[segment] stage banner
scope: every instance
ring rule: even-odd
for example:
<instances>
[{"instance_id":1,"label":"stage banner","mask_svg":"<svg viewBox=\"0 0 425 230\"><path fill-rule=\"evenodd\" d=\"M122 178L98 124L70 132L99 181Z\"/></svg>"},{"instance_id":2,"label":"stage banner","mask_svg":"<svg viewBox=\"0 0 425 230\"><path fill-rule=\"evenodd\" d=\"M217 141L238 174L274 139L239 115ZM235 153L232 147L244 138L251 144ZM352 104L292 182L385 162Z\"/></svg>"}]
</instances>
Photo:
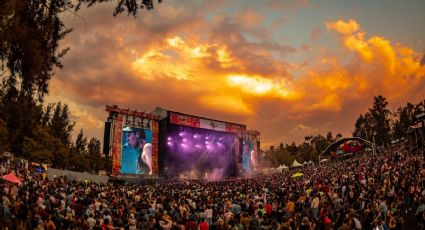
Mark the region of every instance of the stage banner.
<instances>
[{"instance_id":1,"label":"stage banner","mask_svg":"<svg viewBox=\"0 0 425 230\"><path fill-rule=\"evenodd\" d=\"M112 175L120 175L121 173L121 157L122 141L123 119L122 115L119 115L114 121L113 137L112 152Z\"/></svg>"},{"instance_id":2,"label":"stage banner","mask_svg":"<svg viewBox=\"0 0 425 230\"><path fill-rule=\"evenodd\" d=\"M152 134L152 167L153 175L158 175L158 154L159 136L159 125L158 121L154 120L151 120Z\"/></svg>"},{"instance_id":3,"label":"stage banner","mask_svg":"<svg viewBox=\"0 0 425 230\"><path fill-rule=\"evenodd\" d=\"M226 123L217 121L213 121L208 119L202 119L201 117L200 122L200 128L209 129L219 131L226 131Z\"/></svg>"},{"instance_id":4,"label":"stage banner","mask_svg":"<svg viewBox=\"0 0 425 230\"><path fill-rule=\"evenodd\" d=\"M175 113L171 113L170 118L170 123L176 124L178 125L182 125L186 126L199 128L200 126L200 119L196 117L185 115Z\"/></svg>"},{"instance_id":5,"label":"stage banner","mask_svg":"<svg viewBox=\"0 0 425 230\"><path fill-rule=\"evenodd\" d=\"M240 140L238 137L236 137L235 144L236 164L236 171L238 176L241 175L242 171L241 161L242 155L242 150Z\"/></svg>"},{"instance_id":6,"label":"stage banner","mask_svg":"<svg viewBox=\"0 0 425 230\"><path fill-rule=\"evenodd\" d=\"M226 132L241 133L246 131L246 127L244 126L233 124L226 123L226 130L225 130Z\"/></svg>"}]
</instances>

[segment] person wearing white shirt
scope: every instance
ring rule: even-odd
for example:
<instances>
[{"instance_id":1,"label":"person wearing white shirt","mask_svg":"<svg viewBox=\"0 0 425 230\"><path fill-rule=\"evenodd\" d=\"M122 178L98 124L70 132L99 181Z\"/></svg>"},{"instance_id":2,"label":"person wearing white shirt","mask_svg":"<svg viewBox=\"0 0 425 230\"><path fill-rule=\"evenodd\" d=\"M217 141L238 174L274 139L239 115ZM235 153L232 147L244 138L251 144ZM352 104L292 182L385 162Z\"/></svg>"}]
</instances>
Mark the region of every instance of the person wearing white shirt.
<instances>
[{"instance_id":1,"label":"person wearing white shirt","mask_svg":"<svg viewBox=\"0 0 425 230\"><path fill-rule=\"evenodd\" d=\"M88 226L89 224L90 229L94 229L93 228L96 224L96 219L94 219L92 214L89 214L89 216L87 220Z\"/></svg>"},{"instance_id":2,"label":"person wearing white shirt","mask_svg":"<svg viewBox=\"0 0 425 230\"><path fill-rule=\"evenodd\" d=\"M205 217L209 225L210 227L212 223L213 211L211 207L212 206L208 206L208 208L204 211Z\"/></svg>"}]
</instances>

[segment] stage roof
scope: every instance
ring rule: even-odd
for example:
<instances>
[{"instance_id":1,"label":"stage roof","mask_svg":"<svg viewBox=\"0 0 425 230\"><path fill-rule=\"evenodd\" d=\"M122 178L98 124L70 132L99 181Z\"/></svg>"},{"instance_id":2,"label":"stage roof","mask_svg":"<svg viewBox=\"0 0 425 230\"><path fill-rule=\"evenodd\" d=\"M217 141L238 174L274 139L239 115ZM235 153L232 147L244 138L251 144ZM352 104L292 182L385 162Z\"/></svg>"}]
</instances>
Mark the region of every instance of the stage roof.
<instances>
[{"instance_id":1,"label":"stage roof","mask_svg":"<svg viewBox=\"0 0 425 230\"><path fill-rule=\"evenodd\" d=\"M179 112L174 111L165 109L160 107L156 107L152 112L151 114L153 114L159 117L161 121L163 119L164 119L168 117L168 112L170 112L183 115L195 117L203 119L205 119L217 122L221 122L235 125L242 126L246 128L246 125L232 122L225 121L209 118L204 117L196 115Z\"/></svg>"}]
</instances>

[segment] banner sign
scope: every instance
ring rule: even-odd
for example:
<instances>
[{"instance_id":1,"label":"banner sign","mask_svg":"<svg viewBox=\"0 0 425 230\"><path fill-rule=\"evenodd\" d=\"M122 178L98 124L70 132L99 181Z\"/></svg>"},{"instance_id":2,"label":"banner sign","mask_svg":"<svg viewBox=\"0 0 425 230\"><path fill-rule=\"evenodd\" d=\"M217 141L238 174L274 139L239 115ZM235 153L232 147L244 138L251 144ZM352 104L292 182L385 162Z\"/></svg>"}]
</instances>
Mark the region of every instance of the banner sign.
<instances>
[{"instance_id":1,"label":"banner sign","mask_svg":"<svg viewBox=\"0 0 425 230\"><path fill-rule=\"evenodd\" d=\"M201 117L200 122L200 128L215 130L220 131L226 131L226 123L217 121L215 121L207 119L202 119Z\"/></svg>"},{"instance_id":2,"label":"banner sign","mask_svg":"<svg viewBox=\"0 0 425 230\"><path fill-rule=\"evenodd\" d=\"M122 131L123 119L122 115L117 117L114 121L113 135L112 160L112 175L120 175L121 173L121 159Z\"/></svg>"},{"instance_id":3,"label":"banner sign","mask_svg":"<svg viewBox=\"0 0 425 230\"><path fill-rule=\"evenodd\" d=\"M187 126L199 128L200 126L200 119L196 117L185 115L175 113L171 113L170 118L170 122L174 124Z\"/></svg>"},{"instance_id":4,"label":"banner sign","mask_svg":"<svg viewBox=\"0 0 425 230\"><path fill-rule=\"evenodd\" d=\"M244 132L246 131L246 127L242 125L233 124L207 119L197 117L193 116L180 114L172 112L171 111L170 118L170 123L178 125L188 126L191 127L207 129L225 132L240 133Z\"/></svg>"},{"instance_id":5,"label":"banner sign","mask_svg":"<svg viewBox=\"0 0 425 230\"><path fill-rule=\"evenodd\" d=\"M159 125L158 121L154 120L151 121L152 127L151 125L152 131L152 167L153 175L158 175L158 152L159 134Z\"/></svg>"},{"instance_id":6,"label":"banner sign","mask_svg":"<svg viewBox=\"0 0 425 230\"><path fill-rule=\"evenodd\" d=\"M245 131L246 129L246 127L244 126L233 124L226 123L226 132L239 133L241 133Z\"/></svg>"}]
</instances>

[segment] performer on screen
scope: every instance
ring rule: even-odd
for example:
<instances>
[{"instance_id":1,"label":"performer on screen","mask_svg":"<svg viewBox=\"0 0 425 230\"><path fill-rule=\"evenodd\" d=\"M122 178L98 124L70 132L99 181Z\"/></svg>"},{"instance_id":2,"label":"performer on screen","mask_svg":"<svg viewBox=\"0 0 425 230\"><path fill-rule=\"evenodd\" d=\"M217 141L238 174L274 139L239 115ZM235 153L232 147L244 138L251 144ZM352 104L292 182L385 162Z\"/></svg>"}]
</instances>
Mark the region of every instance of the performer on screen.
<instances>
[{"instance_id":1,"label":"performer on screen","mask_svg":"<svg viewBox=\"0 0 425 230\"><path fill-rule=\"evenodd\" d=\"M147 171L149 175L152 175L152 144L146 141L146 136L145 131L141 129L136 129L127 127L123 130L127 135L127 139L122 152L122 173L133 174L146 174Z\"/></svg>"}]
</instances>

